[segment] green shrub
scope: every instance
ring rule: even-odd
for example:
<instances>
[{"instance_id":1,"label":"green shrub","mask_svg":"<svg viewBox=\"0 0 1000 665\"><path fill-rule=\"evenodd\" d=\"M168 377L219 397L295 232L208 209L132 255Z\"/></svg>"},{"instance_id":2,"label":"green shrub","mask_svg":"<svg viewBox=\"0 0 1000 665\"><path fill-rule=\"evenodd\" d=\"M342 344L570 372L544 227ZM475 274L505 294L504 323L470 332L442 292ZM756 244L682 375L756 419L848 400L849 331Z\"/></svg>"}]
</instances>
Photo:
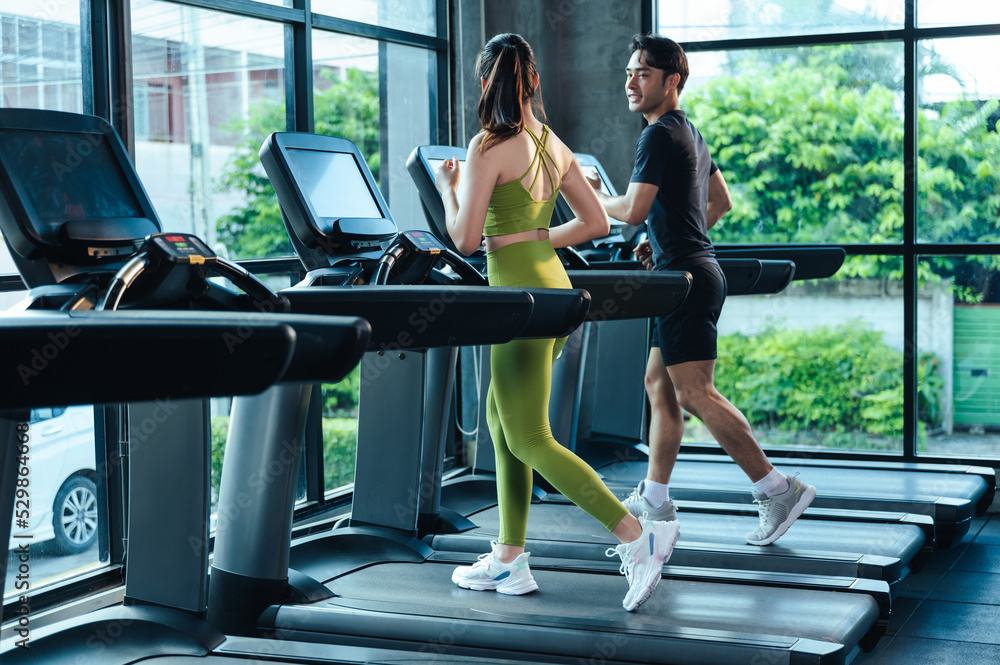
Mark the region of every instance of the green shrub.
<instances>
[{"instance_id":1,"label":"green shrub","mask_svg":"<svg viewBox=\"0 0 1000 665\"><path fill-rule=\"evenodd\" d=\"M323 418L323 440L325 489L331 489L354 482L355 459L357 446L357 432L358 420L353 418Z\"/></svg>"},{"instance_id":2,"label":"green shrub","mask_svg":"<svg viewBox=\"0 0 1000 665\"><path fill-rule=\"evenodd\" d=\"M211 481L214 495L217 495L220 484L224 453L230 418L228 416L211 417L210 426L211 450Z\"/></svg>"},{"instance_id":3,"label":"green shrub","mask_svg":"<svg viewBox=\"0 0 1000 665\"><path fill-rule=\"evenodd\" d=\"M357 420L353 418L323 418L323 439L325 488L331 489L352 483L354 479L355 459L357 444ZM220 483L224 452L229 422L229 416L221 416L211 418L211 465L213 494L217 495Z\"/></svg>"},{"instance_id":4,"label":"green shrub","mask_svg":"<svg viewBox=\"0 0 1000 665\"><path fill-rule=\"evenodd\" d=\"M720 368L716 376L716 387L744 412L752 426L778 432L813 432L848 435L833 438L853 441L862 433L877 437L898 437L903 428L903 354L882 341L882 334L856 321L834 327L826 326L810 330L788 330L772 328L753 336L738 334L719 337ZM942 380L933 374L938 363L931 353L921 356L921 419L931 426L939 420Z\"/></svg>"},{"instance_id":5,"label":"green shrub","mask_svg":"<svg viewBox=\"0 0 1000 665\"><path fill-rule=\"evenodd\" d=\"M336 384L322 384L323 414L328 417L352 415L357 412L360 387L360 365L358 365L346 377Z\"/></svg>"}]
</instances>

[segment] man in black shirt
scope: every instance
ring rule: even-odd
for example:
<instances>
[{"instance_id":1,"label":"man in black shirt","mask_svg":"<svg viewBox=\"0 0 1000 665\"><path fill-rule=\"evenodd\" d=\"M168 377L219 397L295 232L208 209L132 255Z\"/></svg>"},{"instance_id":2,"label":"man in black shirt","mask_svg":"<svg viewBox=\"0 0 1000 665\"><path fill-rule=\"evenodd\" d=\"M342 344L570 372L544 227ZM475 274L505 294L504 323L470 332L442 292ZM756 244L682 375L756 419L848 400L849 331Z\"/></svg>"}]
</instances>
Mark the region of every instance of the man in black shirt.
<instances>
[{"instance_id":1,"label":"man in black shirt","mask_svg":"<svg viewBox=\"0 0 1000 665\"><path fill-rule=\"evenodd\" d=\"M624 503L634 514L660 520L677 519L668 486L683 434L682 408L698 417L754 484L753 495L759 505L760 525L745 536L750 544L767 545L781 536L813 500L816 489L793 476L785 476L772 466L756 440L744 415L715 389L713 376L716 362L717 323L726 294L726 283L707 233L732 206L724 176L710 157L705 140L679 107L679 97L688 76L688 62L681 46L666 38L638 34L633 38L625 88L630 111L642 114L648 124L638 138L634 169L625 195L612 197L597 193L610 216L633 225L647 224L648 238L633 251L649 270L685 270L693 276L692 289L681 309L656 321L644 380L652 411L649 439L650 459L647 476Z\"/></svg>"}]
</instances>

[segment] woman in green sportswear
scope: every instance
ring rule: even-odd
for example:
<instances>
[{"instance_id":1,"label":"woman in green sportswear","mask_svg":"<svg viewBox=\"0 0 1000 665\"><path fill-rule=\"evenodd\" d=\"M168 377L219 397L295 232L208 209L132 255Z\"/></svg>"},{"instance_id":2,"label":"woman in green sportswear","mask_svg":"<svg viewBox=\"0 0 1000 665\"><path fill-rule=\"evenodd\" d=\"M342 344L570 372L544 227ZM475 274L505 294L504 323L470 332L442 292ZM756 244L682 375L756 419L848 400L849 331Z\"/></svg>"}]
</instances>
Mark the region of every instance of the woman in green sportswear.
<instances>
[{"instance_id":1,"label":"woman in green sportswear","mask_svg":"<svg viewBox=\"0 0 1000 665\"><path fill-rule=\"evenodd\" d=\"M570 149L536 118L533 103L538 97L538 76L532 49L520 36L508 33L495 36L482 48L476 68L483 89L477 109L483 130L471 140L461 178L457 159L446 160L434 175L445 204L448 231L459 250L468 255L479 249L485 236L489 284L496 286L571 288L570 282L554 248L576 245L609 233L608 217ZM630 611L643 602L655 587L677 535L677 522L639 522L606 487L593 469L552 437L548 417L552 365L564 343L565 339L518 340L491 347L491 382L487 395L487 420L495 448L500 522L499 542L473 566L457 568L452 579L462 587L517 595L537 589L524 551L534 468L559 491L599 521L623 543L608 553L619 556L631 589L622 604ZM561 192L578 217L554 229L548 229L556 196Z\"/></svg>"}]
</instances>

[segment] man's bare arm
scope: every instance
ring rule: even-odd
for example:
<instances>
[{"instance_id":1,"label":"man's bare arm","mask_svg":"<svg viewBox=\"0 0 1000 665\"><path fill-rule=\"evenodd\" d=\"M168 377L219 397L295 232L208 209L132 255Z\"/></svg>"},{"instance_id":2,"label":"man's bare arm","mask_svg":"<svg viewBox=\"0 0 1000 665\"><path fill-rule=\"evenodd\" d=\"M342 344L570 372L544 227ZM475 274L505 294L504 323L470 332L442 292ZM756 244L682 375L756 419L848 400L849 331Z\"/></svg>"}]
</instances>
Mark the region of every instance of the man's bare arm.
<instances>
[{"instance_id":1,"label":"man's bare arm","mask_svg":"<svg viewBox=\"0 0 1000 665\"><path fill-rule=\"evenodd\" d=\"M707 228L711 229L725 213L732 209L732 203L726 182L722 174L721 170L718 170L710 176L707 211Z\"/></svg>"},{"instance_id":2,"label":"man's bare arm","mask_svg":"<svg viewBox=\"0 0 1000 665\"><path fill-rule=\"evenodd\" d=\"M609 216L634 226L644 223L651 209L659 188L658 186L645 183L630 182L625 195L610 197L597 190L598 196ZM591 179L593 185L595 181Z\"/></svg>"}]
</instances>

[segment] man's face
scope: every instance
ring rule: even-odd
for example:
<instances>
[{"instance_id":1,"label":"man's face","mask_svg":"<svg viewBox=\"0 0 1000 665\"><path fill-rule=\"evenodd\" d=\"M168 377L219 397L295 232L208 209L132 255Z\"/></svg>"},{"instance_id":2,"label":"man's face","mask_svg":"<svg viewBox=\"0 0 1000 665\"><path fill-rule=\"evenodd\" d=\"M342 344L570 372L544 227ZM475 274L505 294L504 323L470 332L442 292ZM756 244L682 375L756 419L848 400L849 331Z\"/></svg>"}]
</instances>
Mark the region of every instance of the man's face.
<instances>
[{"instance_id":1,"label":"man's face","mask_svg":"<svg viewBox=\"0 0 1000 665\"><path fill-rule=\"evenodd\" d=\"M632 54L626 69L626 79L625 88L630 112L642 113L657 108L666 99L673 77L667 77L666 82L663 70L650 67L645 63L645 54L641 51L636 49Z\"/></svg>"}]
</instances>

